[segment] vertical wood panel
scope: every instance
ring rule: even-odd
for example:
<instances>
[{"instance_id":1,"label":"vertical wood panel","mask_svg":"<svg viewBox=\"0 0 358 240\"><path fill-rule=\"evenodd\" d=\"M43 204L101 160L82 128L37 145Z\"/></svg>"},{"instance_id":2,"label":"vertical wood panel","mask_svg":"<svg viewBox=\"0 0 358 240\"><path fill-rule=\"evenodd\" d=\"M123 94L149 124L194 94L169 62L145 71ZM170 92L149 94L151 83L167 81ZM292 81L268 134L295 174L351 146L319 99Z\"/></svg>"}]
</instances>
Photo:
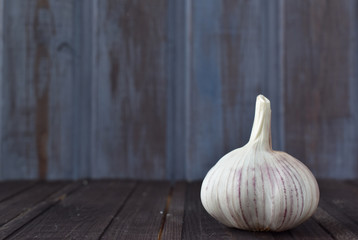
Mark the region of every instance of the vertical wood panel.
<instances>
[{"instance_id":1,"label":"vertical wood panel","mask_svg":"<svg viewBox=\"0 0 358 240\"><path fill-rule=\"evenodd\" d=\"M282 114L280 105L281 95L281 84L279 70L278 32L276 28L278 24L278 1L269 2L273 5L264 4L260 1L204 1L192 1L191 58L192 64L190 69L189 118L189 141L187 165L187 179L193 179L202 178L205 174L225 153L242 146L248 141L254 114L254 106L257 94L262 93L272 100L273 120L273 141L274 147L282 147L281 139Z\"/></svg>"},{"instance_id":2,"label":"vertical wood panel","mask_svg":"<svg viewBox=\"0 0 358 240\"><path fill-rule=\"evenodd\" d=\"M0 0L0 99L2 99L2 91L4 79L3 76L3 60L4 50L3 46L4 34L4 0ZM1 136L2 136L2 117L3 101L1 101L0 104L0 135ZM1 181L3 177L2 175L3 169L3 160L0 153L0 179ZM2 142L0 137L0 152L1 153L2 146Z\"/></svg>"},{"instance_id":3,"label":"vertical wood panel","mask_svg":"<svg viewBox=\"0 0 358 240\"><path fill-rule=\"evenodd\" d=\"M72 147L72 88L73 80L72 76L73 66L72 57L74 53L72 36L73 6L72 1L41 0L25 1L5 1L4 28L4 55L3 78L2 99L3 104L1 125L2 131L1 139L2 143L1 156L3 160L2 174L4 178L69 178L73 176L73 162L71 157Z\"/></svg>"},{"instance_id":4,"label":"vertical wood panel","mask_svg":"<svg viewBox=\"0 0 358 240\"><path fill-rule=\"evenodd\" d=\"M321 0L319 1L285 1L284 43L285 59L284 69L285 73L285 100L286 122L285 126L286 138L286 150L308 165L318 177L346 178L357 177L358 134L357 123L358 116L357 93L358 86L357 81L357 8L356 1L329 1Z\"/></svg>"},{"instance_id":5,"label":"vertical wood panel","mask_svg":"<svg viewBox=\"0 0 358 240\"><path fill-rule=\"evenodd\" d=\"M74 80L73 85L74 99L73 130L73 151L72 156L74 160L74 166L75 178L85 178L90 176L91 161L92 157L91 150L91 139L93 135L91 125L92 83L92 69L93 49L92 51L93 33L94 11L92 2L85 0L74 0L74 18L73 27L74 49L76 49L76 53L74 56Z\"/></svg>"},{"instance_id":6,"label":"vertical wood panel","mask_svg":"<svg viewBox=\"0 0 358 240\"><path fill-rule=\"evenodd\" d=\"M186 48L188 47L187 42L188 37L187 33L190 26L188 22L187 13L188 1L168 1L168 56L168 86L167 95L168 99L167 112L168 119L167 126L167 144L166 177L168 179L185 179L186 138L186 115L187 86L186 71L188 62L186 61L187 53Z\"/></svg>"},{"instance_id":7,"label":"vertical wood panel","mask_svg":"<svg viewBox=\"0 0 358 240\"><path fill-rule=\"evenodd\" d=\"M56 0L8 1L0 0L0 157L0 179L33 178L47 178L120 177L140 178L199 179L227 152L246 143L250 134L256 94L262 93L271 100L273 145L275 149L283 149L305 163L320 177L349 178L357 177L358 133L358 99L357 2L353 0L332 1L324 0L313 1L207 0L170 1L166 0L142 1L119 0L91 1Z\"/></svg>"},{"instance_id":8,"label":"vertical wood panel","mask_svg":"<svg viewBox=\"0 0 358 240\"><path fill-rule=\"evenodd\" d=\"M96 2L96 14L94 47L94 86L93 105L94 153L92 165L92 177L103 177L159 178L164 178L166 166L167 106L167 57L166 53L167 27L167 1L163 0L147 1L108 0Z\"/></svg>"}]
</instances>

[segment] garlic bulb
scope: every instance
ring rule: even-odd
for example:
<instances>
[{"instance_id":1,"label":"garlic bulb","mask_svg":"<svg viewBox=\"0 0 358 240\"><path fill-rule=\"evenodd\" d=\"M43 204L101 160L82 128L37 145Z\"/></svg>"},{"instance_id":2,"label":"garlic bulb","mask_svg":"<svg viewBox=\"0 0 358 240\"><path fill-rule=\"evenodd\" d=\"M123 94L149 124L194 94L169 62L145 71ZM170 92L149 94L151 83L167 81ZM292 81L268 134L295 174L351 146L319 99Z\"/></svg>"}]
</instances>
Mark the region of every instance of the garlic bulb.
<instances>
[{"instance_id":1,"label":"garlic bulb","mask_svg":"<svg viewBox=\"0 0 358 240\"><path fill-rule=\"evenodd\" d=\"M202 184L201 191L201 200L204 207L209 214L220 222L229 227L234 227L245 230L258 231L283 231L295 227L310 217L316 209L319 201L319 189L315 178L308 168L298 160L286 153L272 150L271 139L271 116L270 101L262 95L258 95L256 102L255 118L249 142L244 146L234 150L223 156L207 174Z\"/></svg>"}]
</instances>

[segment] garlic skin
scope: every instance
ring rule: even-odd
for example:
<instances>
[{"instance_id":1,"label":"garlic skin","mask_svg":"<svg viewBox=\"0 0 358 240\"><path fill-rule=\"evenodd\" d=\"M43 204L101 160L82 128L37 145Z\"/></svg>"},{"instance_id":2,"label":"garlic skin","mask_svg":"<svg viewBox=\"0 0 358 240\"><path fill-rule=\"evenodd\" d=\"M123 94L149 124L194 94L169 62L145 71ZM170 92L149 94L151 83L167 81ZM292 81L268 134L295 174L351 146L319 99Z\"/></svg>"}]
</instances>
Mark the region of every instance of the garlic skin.
<instances>
[{"instance_id":1,"label":"garlic skin","mask_svg":"<svg viewBox=\"0 0 358 240\"><path fill-rule=\"evenodd\" d=\"M246 145L230 152L221 158L209 171L203 181L201 189L201 200L204 207L209 214L217 220L227 226L245 230L258 231L282 231L290 229L300 224L309 218L316 210L319 200L319 189L316 179L307 167L298 160L286 153L272 150L271 139L271 116L270 101L262 95L258 95L256 102L255 117L250 139Z\"/></svg>"}]
</instances>

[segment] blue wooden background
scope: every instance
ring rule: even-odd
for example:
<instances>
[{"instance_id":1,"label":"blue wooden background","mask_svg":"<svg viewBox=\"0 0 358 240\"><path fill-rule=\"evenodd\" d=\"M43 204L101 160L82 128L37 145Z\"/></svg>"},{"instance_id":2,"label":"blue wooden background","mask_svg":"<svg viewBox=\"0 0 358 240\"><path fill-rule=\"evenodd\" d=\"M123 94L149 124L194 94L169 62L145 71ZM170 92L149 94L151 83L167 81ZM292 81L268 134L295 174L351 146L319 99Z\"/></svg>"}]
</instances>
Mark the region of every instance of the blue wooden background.
<instances>
[{"instance_id":1,"label":"blue wooden background","mask_svg":"<svg viewBox=\"0 0 358 240\"><path fill-rule=\"evenodd\" d=\"M354 0L272 0L181 0L0 0L0 179L134 178L147 179L201 179L220 157L230 150L242 146L248 141L253 119L256 94L262 93L271 100L273 148L287 152L304 162L317 177L338 178L358 178L358 2Z\"/></svg>"}]
</instances>

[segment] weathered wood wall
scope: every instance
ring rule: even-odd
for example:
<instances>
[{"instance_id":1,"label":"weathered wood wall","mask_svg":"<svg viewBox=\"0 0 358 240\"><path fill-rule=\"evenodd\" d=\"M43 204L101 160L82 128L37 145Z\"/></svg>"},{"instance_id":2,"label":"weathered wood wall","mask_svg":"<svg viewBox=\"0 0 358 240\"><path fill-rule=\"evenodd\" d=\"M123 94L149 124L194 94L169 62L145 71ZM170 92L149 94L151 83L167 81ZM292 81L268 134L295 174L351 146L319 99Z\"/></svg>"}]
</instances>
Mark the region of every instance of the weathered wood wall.
<instances>
[{"instance_id":1,"label":"weathered wood wall","mask_svg":"<svg viewBox=\"0 0 358 240\"><path fill-rule=\"evenodd\" d=\"M75 85L76 81L73 74L75 66L73 63L76 52L74 48L74 5L72 0L58 1L26 1L16 0L14 1L4 1L3 13L1 15L3 19L3 41L1 95L1 173L3 179L14 178L52 178L71 177L76 173L72 156L74 144L73 132L76 127L73 123L75 113L73 103L76 97L75 92Z\"/></svg>"},{"instance_id":2,"label":"weathered wood wall","mask_svg":"<svg viewBox=\"0 0 358 240\"><path fill-rule=\"evenodd\" d=\"M86 178L200 179L220 157L229 151L246 143L250 134L256 95L262 93L271 100L273 145L275 149L287 151L308 165L317 177L348 178L358 177L358 41L357 37L358 3L354 0L269 1L259 0L187 0L183 1L165 0L144 1L140 0L60 0L0 0L0 179L40 178L44 179L73 178Z\"/></svg>"}]
</instances>

